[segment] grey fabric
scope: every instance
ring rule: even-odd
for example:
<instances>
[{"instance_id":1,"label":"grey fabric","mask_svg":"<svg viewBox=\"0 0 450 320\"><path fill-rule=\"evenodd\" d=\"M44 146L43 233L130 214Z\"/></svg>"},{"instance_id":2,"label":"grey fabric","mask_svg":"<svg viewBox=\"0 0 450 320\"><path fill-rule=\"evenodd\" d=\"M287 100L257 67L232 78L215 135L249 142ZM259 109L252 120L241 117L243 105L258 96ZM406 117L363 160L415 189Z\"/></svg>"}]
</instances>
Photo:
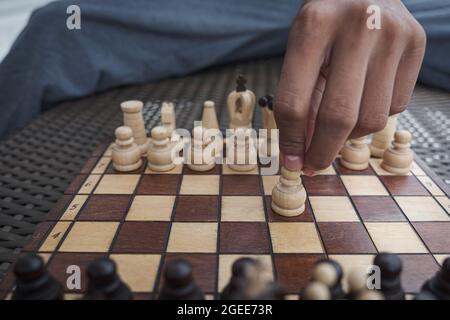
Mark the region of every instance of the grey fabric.
<instances>
[{"instance_id":1,"label":"grey fabric","mask_svg":"<svg viewBox=\"0 0 450 320\"><path fill-rule=\"evenodd\" d=\"M184 0L62 0L48 5L35 11L27 25L0 66L0 137L12 132L43 111L60 101L87 95L110 88L133 83L143 83L167 77L186 74L210 66L238 60L283 54L290 25L301 4L301 0ZM423 83L450 90L450 60L446 58L450 51L450 0L410 0L404 2L423 25L428 35L428 48L420 79ZM81 30L68 30L66 26L67 7L74 4L81 7Z\"/></svg>"}]
</instances>

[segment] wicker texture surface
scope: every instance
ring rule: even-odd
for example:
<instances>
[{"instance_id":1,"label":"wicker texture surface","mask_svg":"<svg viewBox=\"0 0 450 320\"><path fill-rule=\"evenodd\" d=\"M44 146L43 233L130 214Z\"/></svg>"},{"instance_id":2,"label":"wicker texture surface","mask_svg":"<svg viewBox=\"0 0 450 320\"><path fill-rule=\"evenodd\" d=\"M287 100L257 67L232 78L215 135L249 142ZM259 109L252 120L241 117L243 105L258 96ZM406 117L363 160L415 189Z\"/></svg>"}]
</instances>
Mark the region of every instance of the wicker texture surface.
<instances>
[{"instance_id":1,"label":"wicker texture surface","mask_svg":"<svg viewBox=\"0 0 450 320\"><path fill-rule=\"evenodd\" d=\"M228 119L225 106L227 95L234 88L236 76L241 72L246 76L248 87L253 90L257 96L274 92L282 62L281 58L268 59L223 66L208 70L189 76L161 81L157 83L120 88L81 99L65 102L45 113L14 135L0 142L0 275L13 262L31 236L37 224L42 221L98 144L112 139L114 130L121 122L122 116L119 106L120 102L130 99L137 99L145 102L144 111L147 131L159 123L159 105L162 100L173 100L176 104L177 126L192 129L194 120L200 119L203 100L214 100L222 129L228 125ZM444 180L450 185L450 128L450 94L417 87L410 107L400 118L400 127L406 128L413 133L413 150ZM254 119L254 127L260 127L261 119L261 110L257 109Z\"/></svg>"}]
</instances>

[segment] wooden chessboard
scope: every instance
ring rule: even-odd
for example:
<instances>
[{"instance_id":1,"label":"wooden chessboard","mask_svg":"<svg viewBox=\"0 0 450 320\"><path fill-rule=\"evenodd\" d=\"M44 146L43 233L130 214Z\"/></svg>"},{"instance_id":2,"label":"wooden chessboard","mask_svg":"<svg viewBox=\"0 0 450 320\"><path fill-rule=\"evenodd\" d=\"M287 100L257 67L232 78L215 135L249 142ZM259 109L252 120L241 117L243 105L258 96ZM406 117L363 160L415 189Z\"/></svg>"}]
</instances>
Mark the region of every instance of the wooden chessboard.
<instances>
[{"instance_id":1,"label":"wooden chessboard","mask_svg":"<svg viewBox=\"0 0 450 320\"><path fill-rule=\"evenodd\" d=\"M226 165L218 165L211 172L203 173L194 172L184 166L162 174L149 171L144 163L138 171L126 174L115 172L111 162L111 146L106 145L99 148L88 161L44 222L39 225L33 237L23 250L38 252L45 260L51 274L65 285L68 275L65 271L69 265L79 265L82 271L82 290L67 290L67 299L79 297L86 288L85 266L92 260L107 255L116 261L120 275L131 288L137 299L153 298L161 285L161 275L165 262L176 257L186 258L192 263L196 280L209 298L215 298L229 279L231 263L240 256L251 256L261 260L275 279L285 287L291 298L295 298L308 279L314 261L327 256L338 261L346 272L357 266L369 266L376 252L387 251L400 254L403 264L402 278L405 291L412 293L417 292L423 282L434 274L445 257L450 255L450 190L419 160L415 161L410 173L405 176L394 176L382 170L377 159L371 159L369 169L360 172L350 171L340 166L338 158L333 165L316 177L304 177L303 182L308 194L307 209L302 215L294 218L285 218L273 213L270 207L272 189L279 176L261 176L258 170L244 174L231 171ZM3 297L8 297L14 281L10 271L0 286Z\"/></svg>"}]
</instances>

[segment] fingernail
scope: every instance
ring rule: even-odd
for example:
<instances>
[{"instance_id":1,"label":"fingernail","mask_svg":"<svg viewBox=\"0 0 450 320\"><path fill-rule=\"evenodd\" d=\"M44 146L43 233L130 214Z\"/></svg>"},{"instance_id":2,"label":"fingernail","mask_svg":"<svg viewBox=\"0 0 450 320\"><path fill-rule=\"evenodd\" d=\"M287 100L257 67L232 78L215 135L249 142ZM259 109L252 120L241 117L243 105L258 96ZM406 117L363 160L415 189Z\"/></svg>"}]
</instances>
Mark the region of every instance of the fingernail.
<instances>
[{"instance_id":1,"label":"fingernail","mask_svg":"<svg viewBox=\"0 0 450 320\"><path fill-rule=\"evenodd\" d=\"M303 174L307 176L311 177L317 174L316 173L314 170L308 168L304 168L306 169L303 169Z\"/></svg>"},{"instance_id":2,"label":"fingernail","mask_svg":"<svg viewBox=\"0 0 450 320\"><path fill-rule=\"evenodd\" d=\"M302 169L303 165L303 160L298 156L291 155L287 155L284 159L284 165L288 170L295 171L299 171Z\"/></svg>"}]
</instances>

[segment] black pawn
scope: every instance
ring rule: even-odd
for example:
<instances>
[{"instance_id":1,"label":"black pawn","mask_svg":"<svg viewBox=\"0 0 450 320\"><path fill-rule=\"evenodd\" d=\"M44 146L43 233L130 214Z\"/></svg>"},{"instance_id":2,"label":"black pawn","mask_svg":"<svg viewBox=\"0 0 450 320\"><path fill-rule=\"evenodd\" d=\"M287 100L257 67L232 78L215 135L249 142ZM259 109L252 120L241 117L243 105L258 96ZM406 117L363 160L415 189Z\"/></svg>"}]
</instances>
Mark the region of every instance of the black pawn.
<instances>
[{"instance_id":1,"label":"black pawn","mask_svg":"<svg viewBox=\"0 0 450 320\"><path fill-rule=\"evenodd\" d=\"M62 286L54 278L50 276L45 267L45 263L41 257L35 254L30 253L20 257L17 261L14 268L14 273L16 277L16 287L11 299L15 300L62 300L64 297L64 292Z\"/></svg>"},{"instance_id":2,"label":"black pawn","mask_svg":"<svg viewBox=\"0 0 450 320\"><path fill-rule=\"evenodd\" d=\"M202 291L197 285L193 277L192 266L188 261L181 259L175 259L166 264L164 275L164 283L158 298L160 300L204 300L204 296Z\"/></svg>"},{"instance_id":3,"label":"black pawn","mask_svg":"<svg viewBox=\"0 0 450 320\"><path fill-rule=\"evenodd\" d=\"M398 255L390 253L379 253L374 260L374 264L380 268L381 275L380 276L380 283L381 287L380 290L386 300L405 300L405 294L401 284L401 280L400 276L402 271L402 264L400 259Z\"/></svg>"},{"instance_id":4,"label":"black pawn","mask_svg":"<svg viewBox=\"0 0 450 320\"><path fill-rule=\"evenodd\" d=\"M116 265L113 260L106 258L101 258L89 264L87 271L88 282L87 291L84 297L87 300L131 300L133 297L130 289L120 278L117 273Z\"/></svg>"},{"instance_id":5,"label":"black pawn","mask_svg":"<svg viewBox=\"0 0 450 320\"><path fill-rule=\"evenodd\" d=\"M261 108L265 108L266 106L269 110L273 110L273 96L271 95L267 95L260 97L258 100L258 104Z\"/></svg>"},{"instance_id":6,"label":"black pawn","mask_svg":"<svg viewBox=\"0 0 450 320\"><path fill-rule=\"evenodd\" d=\"M450 300L450 258L446 258L443 263L442 268L432 278L425 282L422 288L421 292L416 299L419 300Z\"/></svg>"},{"instance_id":7,"label":"black pawn","mask_svg":"<svg viewBox=\"0 0 450 320\"><path fill-rule=\"evenodd\" d=\"M246 89L246 85L247 79L246 81L245 77L241 74L240 73L236 81L237 86L236 87L236 92L242 92L248 90Z\"/></svg>"},{"instance_id":8,"label":"black pawn","mask_svg":"<svg viewBox=\"0 0 450 320\"><path fill-rule=\"evenodd\" d=\"M346 295L344 291L342 286L343 272L342 268L339 263L334 260L329 259L325 261L327 262L325 263L329 263L335 270L337 276L336 283L332 286L330 287L330 291L331 299L334 300L340 300L345 299Z\"/></svg>"},{"instance_id":9,"label":"black pawn","mask_svg":"<svg viewBox=\"0 0 450 320\"><path fill-rule=\"evenodd\" d=\"M220 300L243 300L247 299L245 289L247 283L246 279L248 270L257 263L256 260L249 258L245 257L236 260L232 266L232 274L229 282L224 288L220 296Z\"/></svg>"}]
</instances>

